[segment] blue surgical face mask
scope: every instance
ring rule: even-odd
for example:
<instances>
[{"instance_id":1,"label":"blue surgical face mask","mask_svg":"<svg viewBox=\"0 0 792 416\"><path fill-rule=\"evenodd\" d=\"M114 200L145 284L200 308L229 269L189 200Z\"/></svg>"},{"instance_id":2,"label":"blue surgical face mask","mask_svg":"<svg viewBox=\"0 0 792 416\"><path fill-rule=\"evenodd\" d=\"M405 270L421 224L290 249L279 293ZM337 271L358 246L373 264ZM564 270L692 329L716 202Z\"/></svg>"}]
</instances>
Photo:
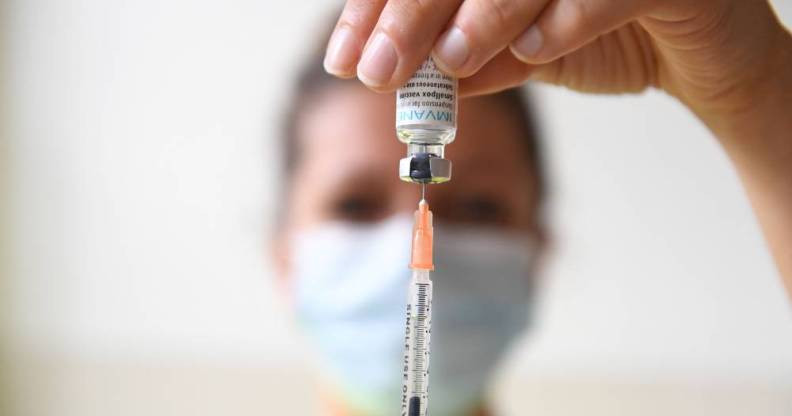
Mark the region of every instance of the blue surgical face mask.
<instances>
[{"instance_id":1,"label":"blue surgical face mask","mask_svg":"<svg viewBox=\"0 0 792 416\"><path fill-rule=\"evenodd\" d=\"M377 224L362 226L345 223L329 224L296 237L292 246L294 294L299 322L313 343L326 375L337 384L344 396L340 398L354 410L367 415L392 415L400 408L401 370L406 292L410 274L408 267L412 225L412 217L399 216ZM434 288L430 374L429 414L435 416L462 415L479 404L495 367L511 343L527 327L532 289L530 274L534 245L529 237L490 230L445 228L435 225L435 270L432 275Z\"/></svg>"}]
</instances>

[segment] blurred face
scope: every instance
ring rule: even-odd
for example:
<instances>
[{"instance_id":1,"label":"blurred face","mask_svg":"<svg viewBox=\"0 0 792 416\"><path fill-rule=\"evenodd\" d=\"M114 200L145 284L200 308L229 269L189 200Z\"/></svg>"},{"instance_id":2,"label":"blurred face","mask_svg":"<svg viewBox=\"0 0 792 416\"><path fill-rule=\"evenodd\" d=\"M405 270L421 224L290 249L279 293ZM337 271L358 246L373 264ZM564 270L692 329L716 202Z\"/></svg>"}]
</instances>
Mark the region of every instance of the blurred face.
<instances>
[{"instance_id":1,"label":"blurred face","mask_svg":"<svg viewBox=\"0 0 792 416\"><path fill-rule=\"evenodd\" d=\"M317 349L328 376L339 390L339 401L350 409L346 413L375 416L392 414L399 407L405 293L410 276L408 265L413 213L420 198L420 186L403 182L398 177L398 160L405 156L406 146L394 137L394 95L378 95L352 83L328 87L304 109L297 131L299 151L286 205L287 217L282 229L278 264L299 321ZM434 214L435 237L433 278L437 293L432 302L432 398L428 410L435 416L464 415L479 406L489 377L509 345L528 324L529 303L532 296L531 274L537 239L535 179L526 158L518 123L503 114L503 103L494 98L474 98L460 103L457 141L447 146L445 157L453 162L453 179L448 183L427 186L427 199Z\"/></svg>"},{"instance_id":2,"label":"blurred face","mask_svg":"<svg viewBox=\"0 0 792 416\"><path fill-rule=\"evenodd\" d=\"M355 85L338 85L327 90L306 110L298 131L301 153L290 189L287 232L301 231L329 221L365 223L380 221L398 213L410 213L414 211L420 198L420 186L403 182L398 177L398 161L405 156L406 146L396 139L394 125L395 101L393 96L376 94ZM492 98L472 98L460 102L457 140L446 147L446 157L453 162L453 177L449 183L427 186L427 199L438 223L490 226L532 232L536 231L535 212L536 205L534 183L531 170L524 155L518 128L500 109L501 103Z\"/></svg>"}]
</instances>

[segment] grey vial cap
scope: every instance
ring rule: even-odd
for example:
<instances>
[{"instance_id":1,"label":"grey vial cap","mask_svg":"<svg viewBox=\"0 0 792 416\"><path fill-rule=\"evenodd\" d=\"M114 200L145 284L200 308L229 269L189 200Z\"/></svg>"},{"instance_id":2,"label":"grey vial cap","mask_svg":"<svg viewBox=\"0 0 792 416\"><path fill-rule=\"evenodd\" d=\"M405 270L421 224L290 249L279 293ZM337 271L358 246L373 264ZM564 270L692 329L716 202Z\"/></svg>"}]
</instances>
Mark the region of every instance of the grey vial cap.
<instances>
[{"instance_id":1,"label":"grey vial cap","mask_svg":"<svg viewBox=\"0 0 792 416\"><path fill-rule=\"evenodd\" d=\"M449 181L451 179L452 165L450 161L431 153L416 153L400 160L399 171L399 175L401 180L408 182L425 184L430 183L440 183Z\"/></svg>"}]
</instances>

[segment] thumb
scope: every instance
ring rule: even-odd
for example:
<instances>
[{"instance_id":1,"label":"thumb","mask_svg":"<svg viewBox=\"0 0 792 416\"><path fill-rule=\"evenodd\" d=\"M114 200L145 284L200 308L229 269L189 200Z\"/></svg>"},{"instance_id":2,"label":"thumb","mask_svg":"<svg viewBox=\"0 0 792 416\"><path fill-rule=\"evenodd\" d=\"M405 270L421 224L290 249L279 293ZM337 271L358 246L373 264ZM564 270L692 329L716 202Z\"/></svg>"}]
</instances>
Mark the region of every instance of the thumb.
<instances>
[{"instance_id":1,"label":"thumb","mask_svg":"<svg viewBox=\"0 0 792 416\"><path fill-rule=\"evenodd\" d=\"M547 63L576 50L599 36L612 30L644 14L652 4L653 0L553 0L532 25L510 44L510 48L515 57L526 63L536 64Z\"/></svg>"}]
</instances>

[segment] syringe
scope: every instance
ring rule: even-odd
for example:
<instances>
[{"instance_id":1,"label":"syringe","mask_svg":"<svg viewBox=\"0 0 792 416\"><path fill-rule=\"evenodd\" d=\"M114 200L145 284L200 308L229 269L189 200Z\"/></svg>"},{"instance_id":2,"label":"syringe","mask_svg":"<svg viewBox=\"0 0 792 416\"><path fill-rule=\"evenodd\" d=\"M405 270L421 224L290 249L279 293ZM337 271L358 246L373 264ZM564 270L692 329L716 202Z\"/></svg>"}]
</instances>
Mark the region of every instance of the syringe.
<instances>
[{"instance_id":1,"label":"syringe","mask_svg":"<svg viewBox=\"0 0 792 416\"><path fill-rule=\"evenodd\" d=\"M413 232L411 268L412 276L408 287L403 367L403 382L401 412L401 416L426 416L428 403L430 343L432 306L432 282L429 274L434 268L432 258L433 232L432 225L432 214L424 198L419 203L419 208L415 213L415 223Z\"/></svg>"}]
</instances>

